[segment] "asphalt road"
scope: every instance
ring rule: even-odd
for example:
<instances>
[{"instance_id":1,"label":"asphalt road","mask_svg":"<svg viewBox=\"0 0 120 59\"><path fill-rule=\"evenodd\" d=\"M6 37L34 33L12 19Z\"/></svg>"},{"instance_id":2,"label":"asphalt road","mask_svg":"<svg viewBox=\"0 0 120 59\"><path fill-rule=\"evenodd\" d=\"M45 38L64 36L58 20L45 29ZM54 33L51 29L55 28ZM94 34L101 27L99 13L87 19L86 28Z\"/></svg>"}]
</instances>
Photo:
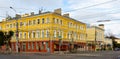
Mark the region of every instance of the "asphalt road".
<instances>
[{"instance_id":1,"label":"asphalt road","mask_svg":"<svg viewBox=\"0 0 120 59\"><path fill-rule=\"evenodd\" d=\"M40 53L35 54L31 53L33 54L29 53L25 53L15 54L9 54L5 55L7 54L2 54L0 55L0 59L120 59L119 56L120 58L119 54L120 56L120 51L103 51L101 52L83 52L85 53L81 52L83 53L71 54L64 54L66 55L61 54L63 55L59 54L61 55L57 54L52 55L48 54L38 54Z\"/></svg>"}]
</instances>

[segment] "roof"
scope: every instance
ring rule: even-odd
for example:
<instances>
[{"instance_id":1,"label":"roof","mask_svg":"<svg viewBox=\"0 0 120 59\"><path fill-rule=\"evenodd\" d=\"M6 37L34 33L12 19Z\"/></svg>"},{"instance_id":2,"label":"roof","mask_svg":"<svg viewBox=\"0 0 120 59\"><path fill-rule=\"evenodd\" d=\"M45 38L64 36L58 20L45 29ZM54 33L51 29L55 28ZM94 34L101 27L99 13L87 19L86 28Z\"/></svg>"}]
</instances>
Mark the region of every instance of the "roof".
<instances>
[{"instance_id":1,"label":"roof","mask_svg":"<svg viewBox=\"0 0 120 59\"><path fill-rule=\"evenodd\" d=\"M71 20L73 20L77 22L79 22L83 24L87 24L85 23L84 23L75 19L71 18L72 17L68 17L55 13L54 14L67 18ZM53 12L52 11L52 13L53 13Z\"/></svg>"},{"instance_id":2,"label":"roof","mask_svg":"<svg viewBox=\"0 0 120 59\"><path fill-rule=\"evenodd\" d=\"M99 29L104 30L104 29L97 26L89 26L86 28L95 28Z\"/></svg>"},{"instance_id":3,"label":"roof","mask_svg":"<svg viewBox=\"0 0 120 59\"><path fill-rule=\"evenodd\" d=\"M87 24L82 22L81 22L72 18L61 15L53 12L47 11L48 12L44 12L40 14L28 15L30 16L23 17L21 18L25 18L35 16L46 14L51 13L61 16L67 18L71 20L73 20L77 22L79 22L83 24ZM15 16L14 18L13 16L12 20L16 20ZM11 20L6 20L9 21Z\"/></svg>"}]
</instances>

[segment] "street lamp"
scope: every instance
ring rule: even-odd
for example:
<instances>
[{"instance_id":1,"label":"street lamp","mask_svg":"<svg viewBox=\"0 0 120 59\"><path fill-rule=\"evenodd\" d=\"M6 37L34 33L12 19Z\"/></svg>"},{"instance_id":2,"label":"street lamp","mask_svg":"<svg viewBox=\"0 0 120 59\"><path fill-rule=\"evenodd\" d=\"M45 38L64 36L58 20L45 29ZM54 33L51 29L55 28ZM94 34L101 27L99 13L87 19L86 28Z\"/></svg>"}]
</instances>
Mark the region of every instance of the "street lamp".
<instances>
[{"instance_id":1,"label":"street lamp","mask_svg":"<svg viewBox=\"0 0 120 59\"><path fill-rule=\"evenodd\" d=\"M59 40L59 54L61 50L62 40L61 36L58 36Z\"/></svg>"},{"instance_id":2,"label":"street lamp","mask_svg":"<svg viewBox=\"0 0 120 59\"><path fill-rule=\"evenodd\" d=\"M16 16L16 51L18 54L18 32L19 34L18 29L18 18ZM12 9L16 14L16 10L12 7L9 8Z\"/></svg>"}]
</instances>

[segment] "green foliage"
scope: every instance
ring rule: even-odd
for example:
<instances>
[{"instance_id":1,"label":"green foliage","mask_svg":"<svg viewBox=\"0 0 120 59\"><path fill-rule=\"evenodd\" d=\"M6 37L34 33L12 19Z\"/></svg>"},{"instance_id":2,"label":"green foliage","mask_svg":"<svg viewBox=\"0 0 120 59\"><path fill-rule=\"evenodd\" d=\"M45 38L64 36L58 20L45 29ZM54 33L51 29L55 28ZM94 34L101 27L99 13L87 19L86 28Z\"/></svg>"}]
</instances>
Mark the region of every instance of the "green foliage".
<instances>
[{"instance_id":1,"label":"green foliage","mask_svg":"<svg viewBox=\"0 0 120 59\"><path fill-rule=\"evenodd\" d=\"M0 46L4 45L5 44L11 45L10 44L11 37L15 34L14 33L13 31L9 31L7 35L6 32L0 31Z\"/></svg>"},{"instance_id":2,"label":"green foliage","mask_svg":"<svg viewBox=\"0 0 120 59\"><path fill-rule=\"evenodd\" d=\"M115 47L120 48L120 44L116 43L115 46Z\"/></svg>"},{"instance_id":3,"label":"green foliage","mask_svg":"<svg viewBox=\"0 0 120 59\"><path fill-rule=\"evenodd\" d=\"M115 50L117 42L114 40L118 38L116 37L115 36L111 34L111 35L105 37L111 39L112 39L113 46L113 50Z\"/></svg>"},{"instance_id":4,"label":"green foliage","mask_svg":"<svg viewBox=\"0 0 120 59\"><path fill-rule=\"evenodd\" d=\"M0 33L0 46L4 45L4 34L1 30Z\"/></svg>"},{"instance_id":5,"label":"green foliage","mask_svg":"<svg viewBox=\"0 0 120 59\"><path fill-rule=\"evenodd\" d=\"M112 50L112 48L108 48L108 50Z\"/></svg>"}]
</instances>

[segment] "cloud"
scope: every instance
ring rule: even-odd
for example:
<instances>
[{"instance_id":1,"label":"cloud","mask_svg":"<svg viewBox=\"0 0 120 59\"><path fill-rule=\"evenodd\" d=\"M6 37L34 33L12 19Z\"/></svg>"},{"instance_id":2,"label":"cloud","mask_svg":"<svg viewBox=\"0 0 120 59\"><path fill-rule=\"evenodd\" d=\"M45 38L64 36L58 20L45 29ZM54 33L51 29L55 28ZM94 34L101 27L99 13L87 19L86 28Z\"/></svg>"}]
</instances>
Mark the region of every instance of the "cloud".
<instances>
[{"instance_id":1,"label":"cloud","mask_svg":"<svg viewBox=\"0 0 120 59\"><path fill-rule=\"evenodd\" d=\"M36 12L37 13L40 8L41 10L41 8L45 10L45 11L52 10L57 8L61 8L63 5L63 0L33 0L35 1L31 0L0 0L0 15L2 16L6 16L6 11L8 15L9 13L9 15L13 16L17 13L21 14L19 13L23 14L24 13ZM17 12L15 12L8 7L12 6Z\"/></svg>"},{"instance_id":2,"label":"cloud","mask_svg":"<svg viewBox=\"0 0 120 59\"><path fill-rule=\"evenodd\" d=\"M113 20L110 22L103 22L104 25L105 23L105 30L109 32L108 30L109 30L114 34L118 36L120 33L120 28L118 28L120 25L119 23L120 21L114 20L116 19L120 19L120 12L118 8L120 8L119 4L120 2L119 0L114 0L114 1L109 3L103 4L100 5L87 8L84 7L85 7L101 3L109 1L112 1L110 0L79 0L73 1L75 0L70 0L69 3L70 4L69 8L72 9L76 9L81 8L79 10L74 11L70 12L71 16L71 17L83 22L88 23L93 23L93 24L97 22L95 21L102 20ZM85 8L83 10L82 8L83 8Z\"/></svg>"},{"instance_id":3,"label":"cloud","mask_svg":"<svg viewBox=\"0 0 120 59\"><path fill-rule=\"evenodd\" d=\"M110 14L111 17L118 19L120 19L120 13L115 13L117 14Z\"/></svg>"},{"instance_id":4,"label":"cloud","mask_svg":"<svg viewBox=\"0 0 120 59\"><path fill-rule=\"evenodd\" d=\"M46 11L53 10L57 8L61 8L64 10L62 11L67 11L76 9L81 8L78 10L74 10L76 11L69 12L71 17L83 22L88 23L94 23L99 20L107 20L120 19L120 15L119 11L120 12L118 8L120 8L119 4L120 2L120 0L113 0L114 1L106 4L102 4L97 6L92 6L91 5L99 4L104 2L111 1L111 0L33 0L35 1L31 0L0 0L0 16L4 16L5 18L6 14L12 15L10 16L14 16L17 13L22 13L20 14L33 12L37 13L39 9L43 8ZM114 28L120 26L120 24L117 23L115 26L115 24L105 25L105 29L109 29L114 33L118 34L120 33L120 29L116 29ZM9 8L11 6L16 9L17 12L15 12ZM87 6L91 6L89 8L88 9ZM4 18L2 17L0 17L0 18ZM119 22L120 22L120 21L116 21ZM85 6L86 8L84 8Z\"/></svg>"}]
</instances>

